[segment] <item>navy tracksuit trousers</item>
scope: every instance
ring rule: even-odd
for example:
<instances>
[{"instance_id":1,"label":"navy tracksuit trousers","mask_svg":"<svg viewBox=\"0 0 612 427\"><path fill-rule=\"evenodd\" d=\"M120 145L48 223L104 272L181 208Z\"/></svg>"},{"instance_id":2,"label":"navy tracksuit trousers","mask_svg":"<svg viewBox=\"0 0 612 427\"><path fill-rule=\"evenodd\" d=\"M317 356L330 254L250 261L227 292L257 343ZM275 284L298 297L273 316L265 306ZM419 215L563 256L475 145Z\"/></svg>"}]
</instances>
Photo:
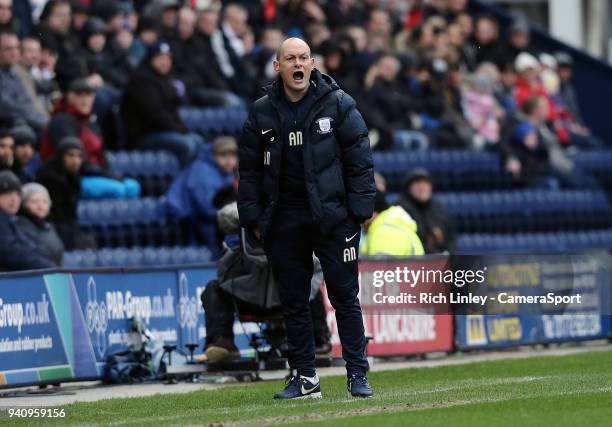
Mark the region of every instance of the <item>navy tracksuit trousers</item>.
<instances>
[{"instance_id":1,"label":"navy tracksuit trousers","mask_svg":"<svg viewBox=\"0 0 612 427\"><path fill-rule=\"evenodd\" d=\"M361 309L358 298L358 251L360 235L360 226L357 220L351 217L344 220L328 235L324 236L320 233L318 225L312 219L311 210L284 208L275 212L270 229L264 240L264 248L278 286L280 299L282 304L288 342L289 364L291 368L297 370L298 374L311 377L315 374L315 356L311 315L309 309L309 300L313 267L312 252L320 259L330 302L334 308L347 371L347 375L365 375L369 367L365 354L366 343Z\"/></svg>"}]
</instances>

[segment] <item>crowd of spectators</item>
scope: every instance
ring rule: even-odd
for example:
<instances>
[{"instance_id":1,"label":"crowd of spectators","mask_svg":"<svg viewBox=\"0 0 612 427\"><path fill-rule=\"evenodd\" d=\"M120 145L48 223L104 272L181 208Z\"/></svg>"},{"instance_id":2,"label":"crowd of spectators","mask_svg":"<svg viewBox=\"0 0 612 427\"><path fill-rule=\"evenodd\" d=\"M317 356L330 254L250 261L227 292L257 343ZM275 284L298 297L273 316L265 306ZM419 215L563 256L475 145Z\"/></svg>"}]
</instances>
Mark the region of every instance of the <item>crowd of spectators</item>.
<instances>
[{"instance_id":1,"label":"crowd of spectators","mask_svg":"<svg viewBox=\"0 0 612 427\"><path fill-rule=\"evenodd\" d=\"M96 243L78 232L76 209L80 198L133 198L141 195L138 181L114 172L104 156L107 149L163 149L173 152L185 168L169 192L169 214L201 224L201 243L210 244L216 192L232 193L236 143L225 140L214 144L185 125L184 108L197 115L203 107L243 107L262 94L261 87L276 77L272 65L279 44L288 36L302 37L310 44L318 67L355 98L368 125L373 149L451 149L496 150L518 186L578 187L597 186L596 180L576 169L570 157L573 151L602 145L585 126L572 83L573 59L567 52L537 53L532 49L528 22L519 15L505 32L494 16L468 14L467 0L338 0L228 0L0 0L0 165L11 192L17 189L13 176L22 184L38 180L50 194L48 214L66 249L89 247ZM427 252L453 249L452 230L420 223L419 218L431 218L426 201L418 199L432 182L423 175L409 186L417 193L403 197L404 208L419 224L419 235ZM41 208L35 226L43 230L47 213ZM14 225L12 208L7 211L7 224ZM47 259L59 264L56 252ZM3 260L0 268L15 269Z\"/></svg>"}]
</instances>

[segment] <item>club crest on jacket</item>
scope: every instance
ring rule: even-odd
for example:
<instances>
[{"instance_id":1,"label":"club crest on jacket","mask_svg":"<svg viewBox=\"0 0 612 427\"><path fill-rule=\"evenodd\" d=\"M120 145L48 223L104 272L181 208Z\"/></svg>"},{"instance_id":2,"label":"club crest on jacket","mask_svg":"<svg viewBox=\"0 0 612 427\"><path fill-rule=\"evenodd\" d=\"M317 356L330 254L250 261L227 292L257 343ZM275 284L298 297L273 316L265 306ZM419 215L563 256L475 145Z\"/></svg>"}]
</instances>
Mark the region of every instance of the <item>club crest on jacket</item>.
<instances>
[{"instance_id":1,"label":"club crest on jacket","mask_svg":"<svg viewBox=\"0 0 612 427\"><path fill-rule=\"evenodd\" d=\"M332 129L331 124L332 118L328 117L324 117L324 118L317 119L316 122L318 126L317 132L321 134L331 133Z\"/></svg>"}]
</instances>

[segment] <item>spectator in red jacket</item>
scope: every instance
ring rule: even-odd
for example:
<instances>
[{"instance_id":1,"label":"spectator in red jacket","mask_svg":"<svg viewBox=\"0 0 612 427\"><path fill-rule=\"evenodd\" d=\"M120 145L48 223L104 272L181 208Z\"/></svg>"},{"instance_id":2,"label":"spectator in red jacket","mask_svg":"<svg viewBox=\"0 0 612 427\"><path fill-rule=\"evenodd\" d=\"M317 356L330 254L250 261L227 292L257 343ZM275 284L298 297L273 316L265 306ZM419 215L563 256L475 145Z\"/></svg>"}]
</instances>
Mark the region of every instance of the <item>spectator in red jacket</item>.
<instances>
[{"instance_id":1,"label":"spectator in red jacket","mask_svg":"<svg viewBox=\"0 0 612 427\"><path fill-rule=\"evenodd\" d=\"M108 165L104 153L102 139L95 129L96 124L91 115L95 96L95 89L84 79L76 79L70 84L67 96L56 105L49 125L44 133L41 148L41 156L43 161L47 161L52 157L59 142L64 136L77 136L81 141L86 158L90 162L104 169Z\"/></svg>"},{"instance_id":2,"label":"spectator in red jacket","mask_svg":"<svg viewBox=\"0 0 612 427\"><path fill-rule=\"evenodd\" d=\"M548 104L548 121L560 142L567 145L570 141L570 135L569 131L565 126L562 120L568 113L554 103L539 78L540 64L538 60L532 55L523 51L517 57L515 61L515 68L518 74L516 85L515 95L518 106L521 108L526 100L533 97L540 97L545 98Z\"/></svg>"},{"instance_id":3,"label":"spectator in red jacket","mask_svg":"<svg viewBox=\"0 0 612 427\"><path fill-rule=\"evenodd\" d=\"M134 198L140 196L140 184L133 179L123 177L112 171L107 162L104 151L104 144L92 116L92 110L95 97L94 89L85 78L79 78L70 83L67 97L58 104L53 115L48 127L44 131L40 154L43 161L47 161L52 158L60 141L67 137L76 137L81 143L85 157L82 170L83 179L82 184L82 198Z\"/></svg>"}]
</instances>

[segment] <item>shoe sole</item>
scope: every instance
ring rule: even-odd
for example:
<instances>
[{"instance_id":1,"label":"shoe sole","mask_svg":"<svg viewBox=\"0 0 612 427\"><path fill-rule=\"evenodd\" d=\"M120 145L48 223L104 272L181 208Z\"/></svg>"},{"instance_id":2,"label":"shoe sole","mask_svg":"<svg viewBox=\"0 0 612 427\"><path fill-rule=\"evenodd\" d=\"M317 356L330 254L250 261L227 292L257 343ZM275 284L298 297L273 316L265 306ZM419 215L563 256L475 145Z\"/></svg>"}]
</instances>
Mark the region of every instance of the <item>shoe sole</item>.
<instances>
[{"instance_id":1,"label":"shoe sole","mask_svg":"<svg viewBox=\"0 0 612 427\"><path fill-rule=\"evenodd\" d=\"M294 400L298 399L317 398L322 398L322 393L320 392L316 392L297 397L291 398L284 398L274 397L275 400Z\"/></svg>"},{"instance_id":2,"label":"shoe sole","mask_svg":"<svg viewBox=\"0 0 612 427\"><path fill-rule=\"evenodd\" d=\"M216 363L232 358L239 356L239 353L237 354L226 349L221 347L212 346L206 349L205 353L207 357L207 361L211 363Z\"/></svg>"}]
</instances>

